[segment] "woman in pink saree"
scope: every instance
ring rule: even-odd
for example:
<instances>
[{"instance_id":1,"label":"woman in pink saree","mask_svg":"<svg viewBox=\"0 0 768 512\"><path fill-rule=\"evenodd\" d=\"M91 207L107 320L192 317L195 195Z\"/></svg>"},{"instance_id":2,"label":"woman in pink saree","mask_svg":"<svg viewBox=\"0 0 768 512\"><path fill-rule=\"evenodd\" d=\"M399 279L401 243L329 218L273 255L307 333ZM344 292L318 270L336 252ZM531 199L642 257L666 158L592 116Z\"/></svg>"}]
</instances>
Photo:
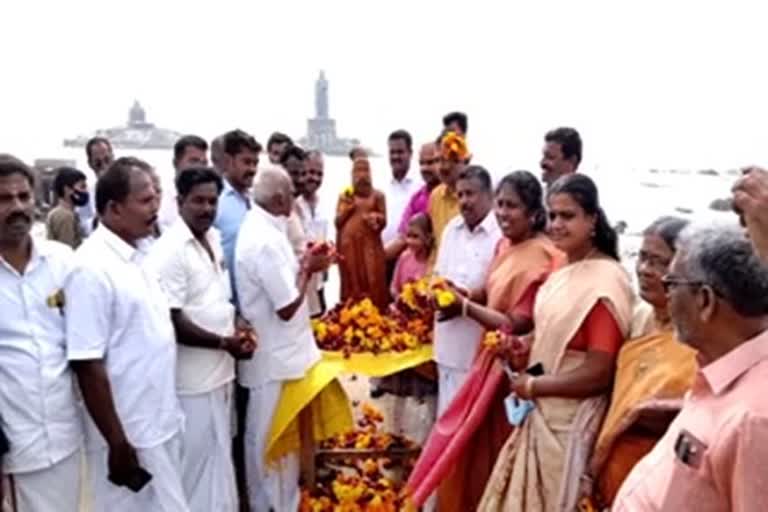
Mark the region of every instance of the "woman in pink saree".
<instances>
[{"instance_id":1,"label":"woman in pink saree","mask_svg":"<svg viewBox=\"0 0 768 512\"><path fill-rule=\"evenodd\" d=\"M414 502L420 506L440 486L438 496L440 512L474 510L481 496L497 455L512 430L504 414L503 401L508 392L507 379L492 350L481 350L460 392L434 427L408 483ZM447 317L466 309L466 314L488 329L504 328L519 334L531 331L533 300L537 290L548 274L563 263L564 256L543 233L546 221L542 200L542 189L537 179L530 172L518 171L503 178L496 189L495 213L504 237L497 248L496 255L488 271L485 289L466 292L453 308L440 312Z\"/></svg>"}]
</instances>

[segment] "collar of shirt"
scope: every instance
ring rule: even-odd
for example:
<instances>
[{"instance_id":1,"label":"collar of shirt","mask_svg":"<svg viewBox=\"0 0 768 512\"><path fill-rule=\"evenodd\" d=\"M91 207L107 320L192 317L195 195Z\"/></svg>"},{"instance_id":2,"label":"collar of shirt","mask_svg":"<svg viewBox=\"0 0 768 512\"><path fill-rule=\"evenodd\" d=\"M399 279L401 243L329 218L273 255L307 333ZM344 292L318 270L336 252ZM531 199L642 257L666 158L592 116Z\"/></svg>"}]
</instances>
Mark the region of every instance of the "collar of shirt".
<instances>
[{"instance_id":1,"label":"collar of shirt","mask_svg":"<svg viewBox=\"0 0 768 512\"><path fill-rule=\"evenodd\" d=\"M287 233L287 222L288 218L283 216L276 216L267 211L260 206L256 203L254 203L251 211L255 215L260 217L265 220L268 224L272 226L276 229L283 233Z\"/></svg>"},{"instance_id":2,"label":"collar of shirt","mask_svg":"<svg viewBox=\"0 0 768 512\"><path fill-rule=\"evenodd\" d=\"M186 243L191 242L196 243L198 242L197 238L183 219L180 216L167 230L166 234L174 237L174 239L181 243ZM213 230L215 229L212 225L205 234L205 238L212 246L215 242L213 235Z\"/></svg>"},{"instance_id":3,"label":"collar of shirt","mask_svg":"<svg viewBox=\"0 0 768 512\"><path fill-rule=\"evenodd\" d=\"M700 370L700 375L702 375L715 395L719 395L735 381L752 367L768 357L768 331L765 331L754 338L742 344Z\"/></svg>"},{"instance_id":4,"label":"collar of shirt","mask_svg":"<svg viewBox=\"0 0 768 512\"><path fill-rule=\"evenodd\" d=\"M497 222L494 214L492 209L479 224L473 230L469 231L473 233L483 232L488 233L492 231L495 223ZM467 226L463 216L460 214L457 218L457 223L456 225L457 229L465 229L469 230L468 226Z\"/></svg>"},{"instance_id":5,"label":"collar of shirt","mask_svg":"<svg viewBox=\"0 0 768 512\"><path fill-rule=\"evenodd\" d=\"M397 180L393 175L391 178L390 183L391 185L400 186L410 186L413 181L413 180L407 173L401 180Z\"/></svg>"},{"instance_id":6,"label":"collar of shirt","mask_svg":"<svg viewBox=\"0 0 768 512\"><path fill-rule=\"evenodd\" d=\"M113 232L102 223L100 223L93 236L99 237L102 241L116 253L119 257L127 262L135 262L140 255L140 251L135 247L130 245Z\"/></svg>"},{"instance_id":7,"label":"collar of shirt","mask_svg":"<svg viewBox=\"0 0 768 512\"><path fill-rule=\"evenodd\" d=\"M30 258L24 270L24 274L28 274L48 258L53 252L53 242L44 239L36 240L32 237L31 244ZM0 263L10 272L18 276L19 274L0 254Z\"/></svg>"},{"instance_id":8,"label":"collar of shirt","mask_svg":"<svg viewBox=\"0 0 768 512\"><path fill-rule=\"evenodd\" d=\"M223 183L222 194L236 197L243 202L249 207L251 203L248 197L236 190L226 178L223 178Z\"/></svg>"}]
</instances>

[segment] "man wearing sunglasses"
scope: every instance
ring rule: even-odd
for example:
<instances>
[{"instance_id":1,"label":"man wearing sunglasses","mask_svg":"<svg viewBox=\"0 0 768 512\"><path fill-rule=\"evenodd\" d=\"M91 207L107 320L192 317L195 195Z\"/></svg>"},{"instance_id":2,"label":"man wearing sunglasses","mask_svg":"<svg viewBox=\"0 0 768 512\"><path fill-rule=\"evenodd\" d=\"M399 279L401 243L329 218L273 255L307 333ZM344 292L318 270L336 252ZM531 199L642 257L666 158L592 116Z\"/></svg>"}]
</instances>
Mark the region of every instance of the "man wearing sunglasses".
<instances>
[{"instance_id":1,"label":"man wearing sunglasses","mask_svg":"<svg viewBox=\"0 0 768 512\"><path fill-rule=\"evenodd\" d=\"M768 266L760 260L750 241L738 226L724 228L709 228L685 232L677 253L663 282L668 295L670 312L677 339L695 349L700 369L677 417L652 451L638 463L625 481L612 508L614 512L637 512L669 510L724 511L768 510L768 480L763 466L768 458L768 402L764 397L765 384L768 380Z\"/></svg>"}]
</instances>

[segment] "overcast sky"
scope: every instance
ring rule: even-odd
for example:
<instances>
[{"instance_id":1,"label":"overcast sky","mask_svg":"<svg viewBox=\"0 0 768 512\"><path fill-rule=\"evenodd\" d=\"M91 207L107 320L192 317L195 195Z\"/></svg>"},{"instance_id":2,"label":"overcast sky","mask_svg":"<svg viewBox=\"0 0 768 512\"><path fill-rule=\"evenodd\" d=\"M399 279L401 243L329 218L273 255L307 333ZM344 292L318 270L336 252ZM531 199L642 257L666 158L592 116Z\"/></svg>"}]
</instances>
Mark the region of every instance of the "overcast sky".
<instances>
[{"instance_id":1,"label":"overcast sky","mask_svg":"<svg viewBox=\"0 0 768 512\"><path fill-rule=\"evenodd\" d=\"M470 143L475 154L485 153L512 165L538 155L542 133L555 125L573 124L585 135L587 160L601 165L627 161L634 165L717 165L768 158L768 58L767 9L762 2L651 1L525 1L511 2L274 0L270 1L55 1L5 1L0 8L0 66L0 146L7 151L33 140L52 148L63 138L122 123L134 98L144 103L151 121L168 128L210 136L236 126L253 131L261 141L275 128L301 137L313 108L313 81L324 68L330 81L331 114L337 119L340 134L360 138L367 144L383 150L387 132L402 127L411 130L418 140L435 137L443 113L457 108L470 113Z\"/></svg>"}]
</instances>

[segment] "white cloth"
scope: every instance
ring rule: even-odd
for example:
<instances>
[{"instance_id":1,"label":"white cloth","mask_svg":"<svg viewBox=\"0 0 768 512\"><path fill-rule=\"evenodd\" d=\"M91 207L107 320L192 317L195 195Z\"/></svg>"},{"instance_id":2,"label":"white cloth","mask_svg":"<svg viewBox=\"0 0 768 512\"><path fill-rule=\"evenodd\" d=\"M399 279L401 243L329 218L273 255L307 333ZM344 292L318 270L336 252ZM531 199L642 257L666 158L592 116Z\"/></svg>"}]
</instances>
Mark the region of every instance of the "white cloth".
<instances>
[{"instance_id":1,"label":"white cloth","mask_svg":"<svg viewBox=\"0 0 768 512\"><path fill-rule=\"evenodd\" d=\"M246 418L245 447L247 490L252 512L265 512L271 509L275 511L298 511L300 496L299 484L299 458L297 453L288 454L277 461L266 464L266 445L271 428L273 415L281 395L283 382L277 381L270 381L257 388L251 388Z\"/></svg>"},{"instance_id":2,"label":"white cloth","mask_svg":"<svg viewBox=\"0 0 768 512\"><path fill-rule=\"evenodd\" d=\"M305 239L308 241L320 242L328 240L328 229L329 223L327 218L320 211L321 206L319 202L313 206L301 195L296 199L295 206L301 220L304 231ZM307 296L307 301L311 317L323 313L319 293L324 287L327 277L327 273L323 274L313 274Z\"/></svg>"},{"instance_id":3,"label":"white cloth","mask_svg":"<svg viewBox=\"0 0 768 512\"><path fill-rule=\"evenodd\" d=\"M30 260L22 275L0 257L0 426L9 440L10 450L3 458L3 470L9 474L41 470L49 467L70 455L82 445L83 429L79 408L76 402L73 381L65 351L65 322L56 298L73 266L74 258L70 248L60 243L46 240L34 240Z\"/></svg>"},{"instance_id":4,"label":"white cloth","mask_svg":"<svg viewBox=\"0 0 768 512\"><path fill-rule=\"evenodd\" d=\"M168 300L170 308L182 310L189 319L199 327L217 335L228 336L234 333L235 309L231 302L230 278L226 267L218 231L212 227L206 234L206 240L213 253L213 260L205 248L195 237L183 219L179 218L160 238L151 250L146 263L157 273ZM227 351L196 347L179 344L177 348L176 387L179 395L206 393L234 380L234 359Z\"/></svg>"},{"instance_id":5,"label":"white cloth","mask_svg":"<svg viewBox=\"0 0 768 512\"><path fill-rule=\"evenodd\" d=\"M160 205L158 213L158 224L162 233L171 228L180 218L178 211L177 195L177 191L175 183L176 171L170 168L167 172L159 173L159 177L162 191Z\"/></svg>"},{"instance_id":6,"label":"white cloth","mask_svg":"<svg viewBox=\"0 0 768 512\"><path fill-rule=\"evenodd\" d=\"M184 492L179 472L181 445L179 436L174 436L157 446L137 450L137 456L140 466L152 475L152 479L137 494L126 487L115 485L108 480L108 450L104 448L89 451L87 461L90 482L93 494L93 512L191 512Z\"/></svg>"},{"instance_id":7,"label":"white cloth","mask_svg":"<svg viewBox=\"0 0 768 512\"><path fill-rule=\"evenodd\" d=\"M386 225L382 233L382 240L385 245L398 238L399 234L398 232L400 220L407 205L413 195L422 187L423 183L406 175L400 182L391 176L382 190L386 197L386 214L387 220Z\"/></svg>"},{"instance_id":8,"label":"white cloth","mask_svg":"<svg viewBox=\"0 0 768 512\"><path fill-rule=\"evenodd\" d=\"M135 448L149 448L160 445L175 435L182 427L183 417L175 391L176 344L167 300L156 276L144 264L144 254L128 244L102 224L76 251L76 266L65 285L65 304L67 343L67 355L70 360L104 360L117 412L129 441ZM91 447L104 446L104 440L89 415L86 421L87 441Z\"/></svg>"},{"instance_id":9,"label":"white cloth","mask_svg":"<svg viewBox=\"0 0 768 512\"><path fill-rule=\"evenodd\" d=\"M438 419L446 410L467 378L469 372L438 364L438 394L437 415Z\"/></svg>"},{"instance_id":10,"label":"white cloth","mask_svg":"<svg viewBox=\"0 0 768 512\"><path fill-rule=\"evenodd\" d=\"M95 193L97 177L94 171L89 168L83 168L82 171L86 176L86 182L89 195L89 201L83 206L74 208L78 216L82 230L83 236L88 236L93 230L93 223L96 216L95 199L96 194Z\"/></svg>"},{"instance_id":11,"label":"white cloth","mask_svg":"<svg viewBox=\"0 0 768 512\"><path fill-rule=\"evenodd\" d=\"M285 217L275 217L255 204L247 214L238 236L235 254L236 283L241 313L255 328L259 337L259 345L252 359L238 362L238 383L249 388L260 387L264 382L297 379L302 378L307 370L321 358L312 333L307 303L305 299L292 317L285 322L278 316L277 311L293 303L299 295L296 285L299 264L286 235Z\"/></svg>"},{"instance_id":12,"label":"white cloth","mask_svg":"<svg viewBox=\"0 0 768 512\"><path fill-rule=\"evenodd\" d=\"M452 281L459 286L472 290L483 286L498 243L502 235L494 214L490 212L471 232L461 215L455 217L446 226L443 233L436 263L434 270L436 274ZM482 326L470 318L459 317L443 322L435 322L434 337L434 358L439 364L466 371L471 368L483 331Z\"/></svg>"},{"instance_id":13,"label":"white cloth","mask_svg":"<svg viewBox=\"0 0 768 512\"><path fill-rule=\"evenodd\" d=\"M180 397L181 405L186 417L186 427L182 438L181 461L181 477L184 490L192 512L230 512L238 509L238 497L232 455L232 429L231 424L233 388L231 384L224 384L217 389L202 394Z\"/></svg>"},{"instance_id":14,"label":"white cloth","mask_svg":"<svg viewBox=\"0 0 768 512\"><path fill-rule=\"evenodd\" d=\"M3 480L5 503L9 505L8 509L0 507L2 511L9 510L15 512L44 512L48 511L65 512L80 512L82 452L78 450L47 468L30 472L7 475Z\"/></svg>"}]
</instances>

